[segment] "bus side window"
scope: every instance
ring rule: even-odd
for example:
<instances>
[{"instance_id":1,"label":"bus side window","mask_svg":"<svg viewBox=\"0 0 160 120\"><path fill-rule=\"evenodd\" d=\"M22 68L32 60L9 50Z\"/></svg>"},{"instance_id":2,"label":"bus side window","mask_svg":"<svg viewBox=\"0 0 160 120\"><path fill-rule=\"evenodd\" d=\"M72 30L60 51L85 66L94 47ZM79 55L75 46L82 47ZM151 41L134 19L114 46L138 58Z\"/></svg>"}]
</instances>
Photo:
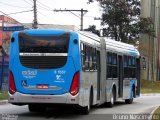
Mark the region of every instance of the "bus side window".
<instances>
[{"instance_id":1,"label":"bus side window","mask_svg":"<svg viewBox=\"0 0 160 120\"><path fill-rule=\"evenodd\" d=\"M89 70L93 70L92 64L93 64L92 56L93 54L93 49L94 48L90 47L90 54L89 59L90 57L89 62Z\"/></svg>"},{"instance_id":2,"label":"bus side window","mask_svg":"<svg viewBox=\"0 0 160 120\"><path fill-rule=\"evenodd\" d=\"M129 72L128 73L128 78L131 78L132 76L132 57L130 56L128 56L128 67L127 65L128 71L131 71Z\"/></svg>"},{"instance_id":3,"label":"bus side window","mask_svg":"<svg viewBox=\"0 0 160 120\"><path fill-rule=\"evenodd\" d=\"M92 68L93 70L97 70L97 63L96 65L97 58L96 60L97 55L96 52L97 54L96 49L95 47L93 50L92 60L93 64L92 62Z\"/></svg>"},{"instance_id":4,"label":"bus side window","mask_svg":"<svg viewBox=\"0 0 160 120\"><path fill-rule=\"evenodd\" d=\"M107 53L107 78L112 78L112 53L108 52Z\"/></svg>"},{"instance_id":5,"label":"bus side window","mask_svg":"<svg viewBox=\"0 0 160 120\"><path fill-rule=\"evenodd\" d=\"M132 56L124 56L124 77L127 78L135 78L136 76L136 58Z\"/></svg>"},{"instance_id":6,"label":"bus side window","mask_svg":"<svg viewBox=\"0 0 160 120\"><path fill-rule=\"evenodd\" d=\"M136 78L136 58L134 57L132 57L132 78Z\"/></svg>"},{"instance_id":7,"label":"bus side window","mask_svg":"<svg viewBox=\"0 0 160 120\"><path fill-rule=\"evenodd\" d=\"M81 44L81 57L82 61L81 59L82 64L82 68L85 72L85 70L89 70L92 71L97 70L97 66L96 59L97 61L96 57L97 57L96 49L82 43Z\"/></svg>"},{"instance_id":8,"label":"bus side window","mask_svg":"<svg viewBox=\"0 0 160 120\"><path fill-rule=\"evenodd\" d=\"M117 54L113 53L112 58L112 78L117 78L118 76L118 72L117 69L118 71L117 64Z\"/></svg>"},{"instance_id":9,"label":"bus side window","mask_svg":"<svg viewBox=\"0 0 160 120\"><path fill-rule=\"evenodd\" d=\"M118 62L117 58L117 54L115 53L107 52L107 61L106 59L107 63L107 74L106 72L107 78L117 78L118 76L118 66L117 62L118 64L117 60Z\"/></svg>"},{"instance_id":10,"label":"bus side window","mask_svg":"<svg viewBox=\"0 0 160 120\"><path fill-rule=\"evenodd\" d=\"M128 69L129 71L128 66L128 56L124 56L123 58L124 64L123 68L124 66L124 78L128 78L129 77L128 73L129 73Z\"/></svg>"},{"instance_id":11,"label":"bus side window","mask_svg":"<svg viewBox=\"0 0 160 120\"><path fill-rule=\"evenodd\" d=\"M90 55L90 51L89 46L85 45L85 58L86 56L85 63L85 67L86 69L84 70L89 70L89 65Z\"/></svg>"},{"instance_id":12,"label":"bus side window","mask_svg":"<svg viewBox=\"0 0 160 120\"><path fill-rule=\"evenodd\" d=\"M82 70L85 70L85 58L86 60L85 55L85 47L83 43L81 43L81 58Z\"/></svg>"}]
</instances>

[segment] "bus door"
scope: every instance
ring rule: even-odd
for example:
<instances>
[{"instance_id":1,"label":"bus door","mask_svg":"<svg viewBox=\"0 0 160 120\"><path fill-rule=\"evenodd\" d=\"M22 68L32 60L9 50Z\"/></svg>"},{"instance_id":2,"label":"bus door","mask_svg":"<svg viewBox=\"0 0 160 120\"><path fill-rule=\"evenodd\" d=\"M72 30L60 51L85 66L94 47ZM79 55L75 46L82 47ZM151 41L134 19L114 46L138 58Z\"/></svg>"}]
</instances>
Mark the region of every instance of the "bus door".
<instances>
[{"instance_id":1,"label":"bus door","mask_svg":"<svg viewBox=\"0 0 160 120\"><path fill-rule=\"evenodd\" d=\"M100 53L101 52L97 51L97 100L100 100Z\"/></svg>"},{"instance_id":2,"label":"bus door","mask_svg":"<svg viewBox=\"0 0 160 120\"><path fill-rule=\"evenodd\" d=\"M118 82L119 86L119 90L118 91L119 97L122 97L123 95L123 63L122 56L119 55L118 58L118 74L119 72L118 76L119 82L118 80L119 84Z\"/></svg>"}]
</instances>

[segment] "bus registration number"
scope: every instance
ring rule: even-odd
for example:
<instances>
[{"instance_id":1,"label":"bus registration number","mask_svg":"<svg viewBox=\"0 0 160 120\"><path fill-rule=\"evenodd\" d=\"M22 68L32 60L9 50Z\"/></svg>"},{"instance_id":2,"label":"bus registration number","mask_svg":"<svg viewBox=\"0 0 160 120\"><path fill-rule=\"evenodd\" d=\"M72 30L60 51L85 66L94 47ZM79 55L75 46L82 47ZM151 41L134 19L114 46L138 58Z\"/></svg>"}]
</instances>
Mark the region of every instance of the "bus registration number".
<instances>
[{"instance_id":1,"label":"bus registration number","mask_svg":"<svg viewBox=\"0 0 160 120\"><path fill-rule=\"evenodd\" d=\"M66 74L66 71L64 70L55 70L54 73L57 74L62 74L60 75L65 74Z\"/></svg>"}]
</instances>

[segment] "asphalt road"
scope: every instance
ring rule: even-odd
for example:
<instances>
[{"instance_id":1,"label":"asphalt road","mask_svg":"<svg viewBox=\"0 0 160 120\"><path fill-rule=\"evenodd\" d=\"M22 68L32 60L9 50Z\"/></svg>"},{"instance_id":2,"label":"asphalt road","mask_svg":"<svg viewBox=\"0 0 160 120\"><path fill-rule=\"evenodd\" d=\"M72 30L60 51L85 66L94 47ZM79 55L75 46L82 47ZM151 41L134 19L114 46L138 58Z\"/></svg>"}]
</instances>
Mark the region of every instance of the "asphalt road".
<instances>
[{"instance_id":1,"label":"asphalt road","mask_svg":"<svg viewBox=\"0 0 160 120\"><path fill-rule=\"evenodd\" d=\"M60 120L67 120L65 119L71 120L69 119L78 120L111 120L115 119L118 120L116 116L120 114L123 116L118 117L118 119L130 119L127 117L131 114L149 114L156 108L154 107L160 106L160 96L142 96L139 98L134 99L134 103L132 104L125 104L124 101L121 101L117 102L113 108L107 108L105 105L97 107L92 108L92 109L89 115L80 115L76 113L75 112L72 108L62 108L50 109L45 112L41 113L30 113L28 110L28 106L17 106L9 104L0 105L0 120L6 120L5 118L10 118L8 119L7 120L51 120L55 119Z\"/></svg>"}]
</instances>

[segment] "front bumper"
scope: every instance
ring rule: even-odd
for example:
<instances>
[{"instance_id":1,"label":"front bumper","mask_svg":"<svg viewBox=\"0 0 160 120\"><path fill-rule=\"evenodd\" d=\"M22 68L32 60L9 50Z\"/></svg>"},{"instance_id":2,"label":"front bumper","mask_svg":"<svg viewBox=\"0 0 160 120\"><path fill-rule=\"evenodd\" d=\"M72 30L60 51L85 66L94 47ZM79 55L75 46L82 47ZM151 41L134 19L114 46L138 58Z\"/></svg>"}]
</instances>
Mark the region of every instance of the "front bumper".
<instances>
[{"instance_id":1,"label":"front bumper","mask_svg":"<svg viewBox=\"0 0 160 120\"><path fill-rule=\"evenodd\" d=\"M23 94L19 92L14 93L13 95L9 93L8 92L9 96L9 102L13 104L23 104L38 103L51 103L55 104L53 103L60 104L79 104L79 96L78 94L74 96L73 97L70 93L66 93L61 95L37 95L27 94Z\"/></svg>"}]
</instances>

